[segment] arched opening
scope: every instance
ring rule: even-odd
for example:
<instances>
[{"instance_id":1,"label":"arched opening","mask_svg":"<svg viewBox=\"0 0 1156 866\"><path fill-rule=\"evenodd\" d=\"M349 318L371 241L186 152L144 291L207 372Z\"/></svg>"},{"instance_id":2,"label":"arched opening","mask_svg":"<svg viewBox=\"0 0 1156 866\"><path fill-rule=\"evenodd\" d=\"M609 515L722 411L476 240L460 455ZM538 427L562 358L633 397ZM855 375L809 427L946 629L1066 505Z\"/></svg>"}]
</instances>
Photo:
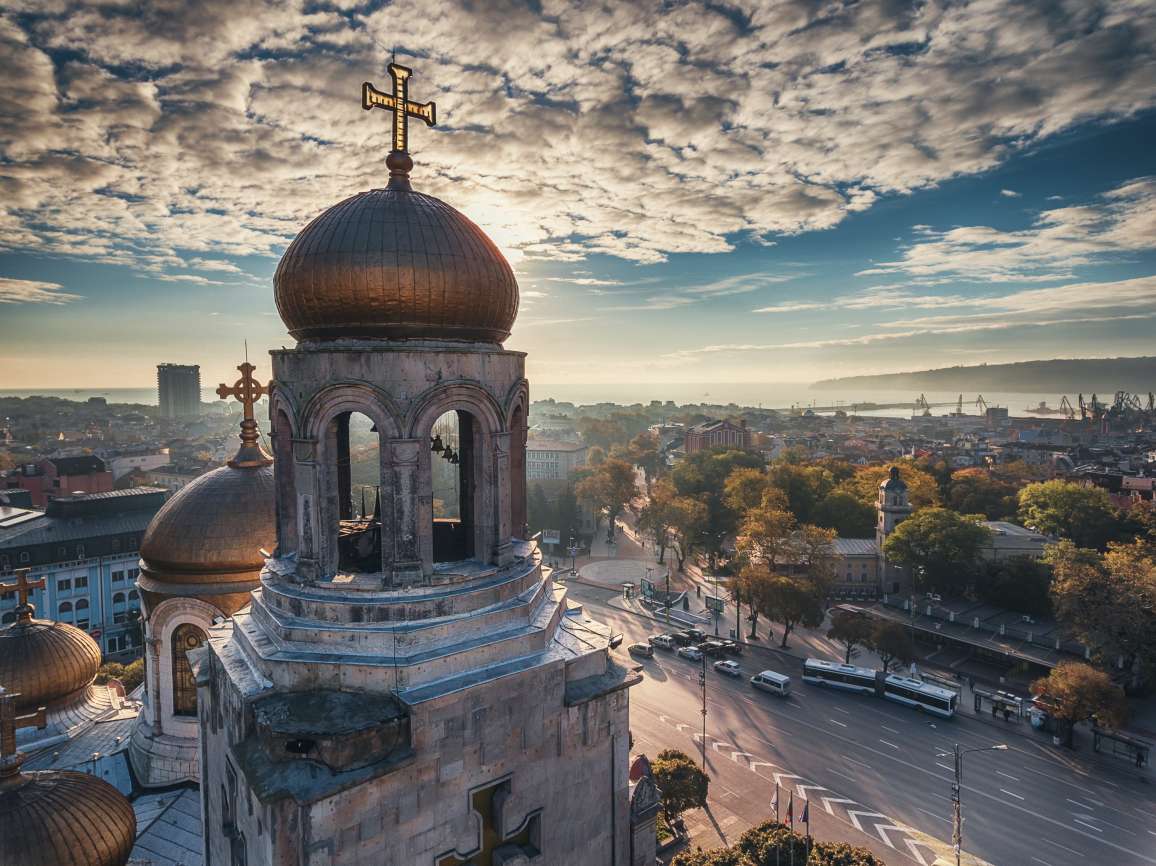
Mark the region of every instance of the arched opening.
<instances>
[{"instance_id":1,"label":"arched opening","mask_svg":"<svg viewBox=\"0 0 1156 866\"><path fill-rule=\"evenodd\" d=\"M337 542L337 570L343 572L374 573L382 570L380 435L372 420L363 414L355 412L345 412L336 416L330 424L328 434L331 446L328 450L334 462L331 475L335 487L331 495L335 498L338 523Z\"/></svg>"},{"instance_id":2,"label":"arched opening","mask_svg":"<svg viewBox=\"0 0 1156 866\"><path fill-rule=\"evenodd\" d=\"M193 623L183 623L173 631L171 641L172 681L172 698L174 715L195 716L197 708L195 679L187 656L188 652L203 645L206 639L206 633Z\"/></svg>"},{"instance_id":3,"label":"arched opening","mask_svg":"<svg viewBox=\"0 0 1156 866\"><path fill-rule=\"evenodd\" d=\"M430 436L433 531L433 562L454 562L475 557L475 542L474 535L476 511L475 499L477 487L477 425L471 413L461 410L451 410L440 416L432 427Z\"/></svg>"},{"instance_id":4,"label":"arched opening","mask_svg":"<svg viewBox=\"0 0 1156 866\"><path fill-rule=\"evenodd\" d=\"M526 448L527 426L523 407L518 405L511 416L510 429L510 486L511 532L514 537L525 539L528 534L527 496L526 479Z\"/></svg>"},{"instance_id":5,"label":"arched opening","mask_svg":"<svg viewBox=\"0 0 1156 866\"><path fill-rule=\"evenodd\" d=\"M88 600L82 598L77 601L75 606L76 618L76 626L83 630L88 630L90 623L89 614L90 604Z\"/></svg>"},{"instance_id":6,"label":"arched opening","mask_svg":"<svg viewBox=\"0 0 1156 866\"><path fill-rule=\"evenodd\" d=\"M285 556L297 550L297 504L295 470L293 454L293 432L290 418L284 410L279 409L274 416L272 442L275 472L277 536L277 556Z\"/></svg>"}]
</instances>

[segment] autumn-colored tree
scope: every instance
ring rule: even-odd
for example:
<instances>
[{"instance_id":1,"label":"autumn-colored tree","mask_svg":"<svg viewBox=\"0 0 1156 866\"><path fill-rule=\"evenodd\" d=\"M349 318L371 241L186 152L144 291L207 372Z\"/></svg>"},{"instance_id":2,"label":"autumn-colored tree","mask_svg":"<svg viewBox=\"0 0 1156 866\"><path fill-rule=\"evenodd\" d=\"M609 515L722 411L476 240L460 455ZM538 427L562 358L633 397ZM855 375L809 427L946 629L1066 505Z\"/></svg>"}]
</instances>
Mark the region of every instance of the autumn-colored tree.
<instances>
[{"instance_id":1,"label":"autumn-colored tree","mask_svg":"<svg viewBox=\"0 0 1156 866\"><path fill-rule=\"evenodd\" d=\"M887 464L859 467L854 476L841 484L839 488L851 493L862 502L874 506L878 497L878 489L881 482L888 479L891 465L897 465L900 469L902 479L907 485L910 504L916 509L938 505L940 501L939 489L935 478L917 467L911 461L906 460L893 464Z\"/></svg>"},{"instance_id":2,"label":"autumn-colored tree","mask_svg":"<svg viewBox=\"0 0 1156 866\"><path fill-rule=\"evenodd\" d=\"M586 456L586 462L588 466L596 468L604 462L607 456L605 449L597 445L593 445L588 448Z\"/></svg>"},{"instance_id":3,"label":"autumn-colored tree","mask_svg":"<svg viewBox=\"0 0 1156 866\"><path fill-rule=\"evenodd\" d=\"M1068 745L1072 744L1074 725L1079 722L1094 719L1101 727L1122 728L1127 716L1127 704L1123 691L1113 683L1106 673L1081 662L1061 662L1045 677L1036 680L1031 687L1033 695L1039 696L1051 715L1060 723L1061 734Z\"/></svg>"},{"instance_id":4,"label":"autumn-colored tree","mask_svg":"<svg viewBox=\"0 0 1156 866\"><path fill-rule=\"evenodd\" d=\"M916 512L899 524L884 543L884 553L889 561L910 568L916 589L920 591L931 590L960 596L969 589L974 579L982 547L990 538L990 531L975 520L942 507L929 507Z\"/></svg>"},{"instance_id":5,"label":"autumn-colored tree","mask_svg":"<svg viewBox=\"0 0 1156 866\"><path fill-rule=\"evenodd\" d=\"M1103 549L1116 535L1116 515L1106 490L1061 480L1030 484L1018 492L1018 514L1022 523L1041 532L1072 540L1079 547Z\"/></svg>"},{"instance_id":6,"label":"autumn-colored tree","mask_svg":"<svg viewBox=\"0 0 1156 866\"><path fill-rule=\"evenodd\" d=\"M827 633L828 638L843 645L845 649L845 656L844 663L849 664L855 649L859 646L864 646L870 641L873 631L872 622L866 615L848 610L837 610L832 613L831 620L831 626Z\"/></svg>"},{"instance_id":7,"label":"autumn-colored tree","mask_svg":"<svg viewBox=\"0 0 1156 866\"><path fill-rule=\"evenodd\" d=\"M1018 489L1017 485L994 474L988 470L979 468L960 469L952 474L946 499L948 504L958 512L968 514L984 514L988 520L1003 520L1015 516L1018 506L1016 495Z\"/></svg>"},{"instance_id":8,"label":"autumn-colored tree","mask_svg":"<svg viewBox=\"0 0 1156 866\"><path fill-rule=\"evenodd\" d=\"M703 542L708 522L708 511L705 504L689 496L676 496L669 505L668 514L671 544L677 560L677 568L681 573L688 557Z\"/></svg>"},{"instance_id":9,"label":"autumn-colored tree","mask_svg":"<svg viewBox=\"0 0 1156 866\"><path fill-rule=\"evenodd\" d=\"M760 468L743 467L734 470L726 477L724 485L724 500L727 506L737 513L742 514L759 506L768 491L769 484L766 473Z\"/></svg>"},{"instance_id":10,"label":"autumn-colored tree","mask_svg":"<svg viewBox=\"0 0 1156 866\"><path fill-rule=\"evenodd\" d=\"M824 612L822 593L814 583L805 577L776 574L767 570L762 564L747 565L743 572L753 604L762 616L784 626L780 646L786 649L789 636L796 626L816 627L822 623Z\"/></svg>"},{"instance_id":11,"label":"autumn-colored tree","mask_svg":"<svg viewBox=\"0 0 1156 866\"><path fill-rule=\"evenodd\" d=\"M1128 545L1112 544L1105 556L1066 540L1048 548L1045 559L1054 572L1051 597L1056 616L1105 663L1121 659L1134 687L1156 675L1156 559L1151 546L1141 540Z\"/></svg>"},{"instance_id":12,"label":"autumn-colored tree","mask_svg":"<svg viewBox=\"0 0 1156 866\"><path fill-rule=\"evenodd\" d=\"M671 825L678 816L689 809L706 807L709 787L709 778L689 756L680 750L669 749L661 751L651 766L654 781L661 792L661 806L667 825Z\"/></svg>"},{"instance_id":13,"label":"autumn-colored tree","mask_svg":"<svg viewBox=\"0 0 1156 866\"><path fill-rule=\"evenodd\" d=\"M630 441L627 447L628 458L643 471L648 490L658 476L662 467L662 455L659 448L659 440L656 434L647 431L640 434Z\"/></svg>"},{"instance_id":14,"label":"autumn-colored tree","mask_svg":"<svg viewBox=\"0 0 1156 866\"><path fill-rule=\"evenodd\" d=\"M592 474L577 484L575 492L578 498L594 509L596 516L606 510L611 529L617 517L626 506L630 504L637 492L635 472L633 466L625 461L607 458Z\"/></svg>"},{"instance_id":15,"label":"autumn-colored tree","mask_svg":"<svg viewBox=\"0 0 1156 866\"><path fill-rule=\"evenodd\" d=\"M914 658L912 643L908 630L898 623L890 620L877 620L874 624L867 646L878 655L884 672L890 671L893 665L897 667L910 663Z\"/></svg>"},{"instance_id":16,"label":"autumn-colored tree","mask_svg":"<svg viewBox=\"0 0 1156 866\"><path fill-rule=\"evenodd\" d=\"M667 479L660 479L653 484L646 502L640 511L637 524L639 529L652 537L658 552L658 562L663 564L666 551L670 543L669 532L671 517L670 505L678 495L673 483Z\"/></svg>"}]
</instances>

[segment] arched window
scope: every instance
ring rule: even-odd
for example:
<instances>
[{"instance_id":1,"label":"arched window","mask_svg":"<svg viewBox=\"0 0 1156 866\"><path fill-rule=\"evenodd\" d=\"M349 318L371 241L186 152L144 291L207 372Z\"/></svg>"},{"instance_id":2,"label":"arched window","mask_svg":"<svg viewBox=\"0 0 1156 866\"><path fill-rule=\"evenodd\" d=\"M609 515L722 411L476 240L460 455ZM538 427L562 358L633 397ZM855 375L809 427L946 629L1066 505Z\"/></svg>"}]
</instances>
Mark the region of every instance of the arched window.
<instances>
[{"instance_id":1,"label":"arched window","mask_svg":"<svg viewBox=\"0 0 1156 866\"><path fill-rule=\"evenodd\" d=\"M527 521L526 456L526 446L527 426L523 407L519 404L512 415L510 426L510 458L509 462L511 513L511 532L514 537L523 538L528 536Z\"/></svg>"},{"instance_id":2,"label":"arched window","mask_svg":"<svg viewBox=\"0 0 1156 866\"><path fill-rule=\"evenodd\" d=\"M195 681L187 656L188 652L203 645L206 639L206 633L192 623L185 623L178 626L173 632L171 642L173 689L173 711L175 715L195 716L197 710Z\"/></svg>"},{"instance_id":3,"label":"arched window","mask_svg":"<svg viewBox=\"0 0 1156 866\"><path fill-rule=\"evenodd\" d=\"M338 510L337 569L343 572L374 573L382 570L381 516L380 433L370 418L358 412L345 412L333 418L328 431L330 450L334 460L333 473Z\"/></svg>"},{"instance_id":4,"label":"arched window","mask_svg":"<svg viewBox=\"0 0 1156 866\"><path fill-rule=\"evenodd\" d=\"M444 413L434 424L431 433L431 477L433 496L433 562L453 562L472 558L475 554L474 540L476 475L475 420L468 411L455 410Z\"/></svg>"},{"instance_id":5,"label":"arched window","mask_svg":"<svg viewBox=\"0 0 1156 866\"><path fill-rule=\"evenodd\" d=\"M128 596L128 600L131 602L139 600L139 595L138 591L134 589L129 591Z\"/></svg>"},{"instance_id":6,"label":"arched window","mask_svg":"<svg viewBox=\"0 0 1156 866\"><path fill-rule=\"evenodd\" d=\"M67 601L60 603L58 610L58 619L62 621L71 621L73 617L73 604Z\"/></svg>"},{"instance_id":7,"label":"arched window","mask_svg":"<svg viewBox=\"0 0 1156 866\"><path fill-rule=\"evenodd\" d=\"M79 628L86 629L89 627L90 622L88 613L90 605L87 599L81 598L75 603L76 619L75 625Z\"/></svg>"},{"instance_id":8,"label":"arched window","mask_svg":"<svg viewBox=\"0 0 1156 866\"><path fill-rule=\"evenodd\" d=\"M113 605L124 605L126 601L125 593L120 592L113 594L112 601Z\"/></svg>"},{"instance_id":9,"label":"arched window","mask_svg":"<svg viewBox=\"0 0 1156 866\"><path fill-rule=\"evenodd\" d=\"M5 624L9 624L15 622L16 618L16 615L14 611L9 612L5 613L0 618L0 623Z\"/></svg>"}]
</instances>

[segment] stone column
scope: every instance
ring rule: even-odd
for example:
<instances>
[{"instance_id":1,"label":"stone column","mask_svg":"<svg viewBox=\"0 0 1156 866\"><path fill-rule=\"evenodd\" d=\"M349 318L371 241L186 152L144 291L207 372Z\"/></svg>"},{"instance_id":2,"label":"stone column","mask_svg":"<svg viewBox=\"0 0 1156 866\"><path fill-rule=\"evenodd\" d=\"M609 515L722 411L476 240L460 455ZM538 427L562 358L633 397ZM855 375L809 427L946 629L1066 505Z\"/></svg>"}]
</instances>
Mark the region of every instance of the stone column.
<instances>
[{"instance_id":1,"label":"stone column","mask_svg":"<svg viewBox=\"0 0 1156 866\"><path fill-rule=\"evenodd\" d=\"M153 736L161 736L163 731L161 705L162 701L161 691L160 662L159 656L161 643L160 639L151 635L151 623L148 628L148 634L145 641L148 649L148 655L146 675L152 683L149 705L150 718Z\"/></svg>"},{"instance_id":2,"label":"stone column","mask_svg":"<svg viewBox=\"0 0 1156 866\"><path fill-rule=\"evenodd\" d=\"M296 498L295 512L297 523L296 528L297 574L302 581L307 583L316 580L321 574L324 560L319 521L319 475L317 461L317 443L315 439L299 438L293 440L293 456L295 479L293 494Z\"/></svg>"},{"instance_id":3,"label":"stone column","mask_svg":"<svg viewBox=\"0 0 1156 866\"><path fill-rule=\"evenodd\" d=\"M387 551L384 557L393 585L406 585L421 581L428 570L432 574L432 483L427 466L421 471L422 439L397 439L388 443L390 478L387 500L387 490L383 489L383 522L392 521L392 551ZM383 546L386 531L383 526Z\"/></svg>"},{"instance_id":4,"label":"stone column","mask_svg":"<svg viewBox=\"0 0 1156 866\"><path fill-rule=\"evenodd\" d=\"M493 561L497 566L506 566L514 559L510 540L512 535L511 468L510 450L511 434L506 432L493 435L493 501L495 508L494 521L496 536L494 540Z\"/></svg>"}]
</instances>

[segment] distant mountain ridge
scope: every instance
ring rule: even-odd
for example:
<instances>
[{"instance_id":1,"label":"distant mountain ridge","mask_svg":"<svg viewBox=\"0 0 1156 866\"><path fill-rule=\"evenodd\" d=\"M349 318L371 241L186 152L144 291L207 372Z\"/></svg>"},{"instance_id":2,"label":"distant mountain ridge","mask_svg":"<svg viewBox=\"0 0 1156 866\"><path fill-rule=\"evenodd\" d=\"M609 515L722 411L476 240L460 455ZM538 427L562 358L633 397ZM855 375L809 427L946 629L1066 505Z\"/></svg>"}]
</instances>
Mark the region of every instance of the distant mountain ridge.
<instances>
[{"instance_id":1,"label":"distant mountain ridge","mask_svg":"<svg viewBox=\"0 0 1156 866\"><path fill-rule=\"evenodd\" d=\"M845 377L818 381L809 386L818 390L870 388L963 391L999 390L1005 392L1043 393L1048 392L1071 394L1097 392L1102 395L1119 390L1145 393L1156 389L1156 356L1106 359L1061 359L987 365L963 366L909 372Z\"/></svg>"}]
</instances>

